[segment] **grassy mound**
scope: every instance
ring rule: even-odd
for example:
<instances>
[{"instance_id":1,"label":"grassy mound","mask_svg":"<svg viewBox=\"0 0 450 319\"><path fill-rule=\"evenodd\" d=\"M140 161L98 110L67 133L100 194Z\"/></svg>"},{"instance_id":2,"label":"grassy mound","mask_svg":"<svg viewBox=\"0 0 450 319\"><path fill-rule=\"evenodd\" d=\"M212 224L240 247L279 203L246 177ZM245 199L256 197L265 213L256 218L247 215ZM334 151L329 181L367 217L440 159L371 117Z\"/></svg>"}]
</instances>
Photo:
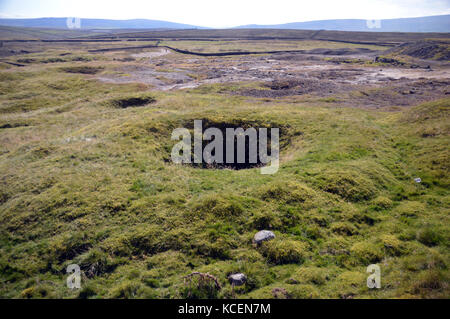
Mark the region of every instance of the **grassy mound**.
<instances>
[{"instance_id":1,"label":"grassy mound","mask_svg":"<svg viewBox=\"0 0 450 319\"><path fill-rule=\"evenodd\" d=\"M400 54L422 59L427 59L441 61L448 61L450 58L450 50L449 46L447 42L441 42L429 40L427 41L419 41L415 42L405 43L390 51L396 54Z\"/></svg>"}]
</instances>

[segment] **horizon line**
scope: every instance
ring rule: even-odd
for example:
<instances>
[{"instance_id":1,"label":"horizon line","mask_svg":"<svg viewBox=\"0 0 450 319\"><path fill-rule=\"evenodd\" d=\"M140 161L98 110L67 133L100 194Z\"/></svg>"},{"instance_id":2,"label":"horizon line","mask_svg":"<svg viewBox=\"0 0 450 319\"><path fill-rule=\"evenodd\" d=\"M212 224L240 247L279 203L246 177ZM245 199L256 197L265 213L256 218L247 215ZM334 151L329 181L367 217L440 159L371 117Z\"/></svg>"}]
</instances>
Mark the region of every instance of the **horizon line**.
<instances>
[{"instance_id":1,"label":"horizon line","mask_svg":"<svg viewBox=\"0 0 450 319\"><path fill-rule=\"evenodd\" d=\"M404 17L399 18L377 19L351 18L324 19L314 20L296 21L281 23L267 24L253 23L243 24L225 27L212 27L208 26L194 25L189 23L177 22L169 20L165 20L146 18L129 18L125 19L105 18L88 18L76 17L64 16L30 17L3 17L0 12L0 19L19 20L44 19L55 19L74 18L78 18L82 20L100 20L123 21L141 20L152 21L156 21L187 25L188 26L204 28L213 29L227 29L245 26L276 26L297 23L319 22L322 21L345 20L357 20L370 21L374 20L378 21L389 20L412 19L433 17L446 16L450 16L450 13L441 14L435 15L424 16Z\"/></svg>"}]
</instances>

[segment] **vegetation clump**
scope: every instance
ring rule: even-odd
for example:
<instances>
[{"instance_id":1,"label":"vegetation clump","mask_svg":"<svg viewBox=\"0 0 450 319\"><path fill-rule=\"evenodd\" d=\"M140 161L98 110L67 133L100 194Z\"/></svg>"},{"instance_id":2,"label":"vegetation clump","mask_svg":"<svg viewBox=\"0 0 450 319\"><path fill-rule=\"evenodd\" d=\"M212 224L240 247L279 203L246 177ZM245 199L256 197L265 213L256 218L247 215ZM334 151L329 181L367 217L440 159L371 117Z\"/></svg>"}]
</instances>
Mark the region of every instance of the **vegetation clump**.
<instances>
[{"instance_id":1,"label":"vegetation clump","mask_svg":"<svg viewBox=\"0 0 450 319\"><path fill-rule=\"evenodd\" d=\"M61 68L61 70L67 73L90 74L88 75L96 74L103 70L103 68L102 67L82 66L71 66L69 67L65 67Z\"/></svg>"},{"instance_id":2,"label":"vegetation clump","mask_svg":"<svg viewBox=\"0 0 450 319\"><path fill-rule=\"evenodd\" d=\"M217 278L207 273L194 272L184 277L184 287L181 292L182 298L193 299L216 299L220 290L222 288Z\"/></svg>"},{"instance_id":3,"label":"vegetation clump","mask_svg":"<svg viewBox=\"0 0 450 319\"><path fill-rule=\"evenodd\" d=\"M377 189L373 181L363 175L353 171L343 170L329 170L325 173L320 175L316 178L317 185L323 190L330 193L335 194L346 200L356 202L368 200L374 197L377 193Z\"/></svg>"},{"instance_id":4,"label":"vegetation clump","mask_svg":"<svg viewBox=\"0 0 450 319\"><path fill-rule=\"evenodd\" d=\"M267 258L269 262L280 265L285 264L293 263L300 264L307 258L308 253L306 245L300 242L294 240L286 239L275 239L268 242L263 242L260 249L261 253Z\"/></svg>"}]
</instances>

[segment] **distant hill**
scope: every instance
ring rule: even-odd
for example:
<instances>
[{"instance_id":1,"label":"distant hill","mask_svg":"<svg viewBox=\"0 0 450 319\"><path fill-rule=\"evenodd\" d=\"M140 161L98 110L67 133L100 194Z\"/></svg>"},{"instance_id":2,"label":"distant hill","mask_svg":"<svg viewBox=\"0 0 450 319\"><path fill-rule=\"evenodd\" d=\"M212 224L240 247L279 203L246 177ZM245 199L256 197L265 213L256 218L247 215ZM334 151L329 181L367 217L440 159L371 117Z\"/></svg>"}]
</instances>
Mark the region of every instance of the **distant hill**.
<instances>
[{"instance_id":1,"label":"distant hill","mask_svg":"<svg viewBox=\"0 0 450 319\"><path fill-rule=\"evenodd\" d=\"M239 26L236 28L243 28L247 29L254 28L287 29L320 30L353 31L393 32L450 32L450 15L441 15L439 16L434 16L415 18L389 19L376 21L370 21L359 19L319 20L321 21L298 22L275 25L249 25Z\"/></svg>"},{"instance_id":2,"label":"distant hill","mask_svg":"<svg viewBox=\"0 0 450 319\"><path fill-rule=\"evenodd\" d=\"M274 25L247 25L235 27L242 29L291 29L314 30L355 31L390 32L450 32L450 15L443 15L439 16L434 16L414 18L391 19L375 21L370 21L358 19L325 20L304 22L298 22ZM82 30L123 29L158 29L162 30L171 29L208 29L204 27L157 20L140 19L124 20L96 19L81 19L80 26ZM32 19L0 19L0 26L23 27L41 28L62 29L68 29L67 18L36 18Z\"/></svg>"},{"instance_id":3,"label":"distant hill","mask_svg":"<svg viewBox=\"0 0 450 319\"><path fill-rule=\"evenodd\" d=\"M80 25L81 29L197 29L202 27L165 21L141 19L123 20L95 19L81 19ZM55 29L67 29L67 18L35 18L33 19L0 19L0 25L6 26L23 27L52 28Z\"/></svg>"}]
</instances>

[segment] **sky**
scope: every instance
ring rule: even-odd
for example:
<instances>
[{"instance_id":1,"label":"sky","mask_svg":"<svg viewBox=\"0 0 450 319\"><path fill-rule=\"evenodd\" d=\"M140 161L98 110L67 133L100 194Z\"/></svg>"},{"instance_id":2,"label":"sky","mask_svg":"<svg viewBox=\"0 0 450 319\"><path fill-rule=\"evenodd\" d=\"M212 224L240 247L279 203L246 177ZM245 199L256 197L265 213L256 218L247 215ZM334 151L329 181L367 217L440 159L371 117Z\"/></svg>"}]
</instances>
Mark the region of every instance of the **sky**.
<instances>
[{"instance_id":1,"label":"sky","mask_svg":"<svg viewBox=\"0 0 450 319\"><path fill-rule=\"evenodd\" d=\"M302 0L157 0L38 0L0 0L0 17L5 18L69 17L116 19L149 19L169 21L207 27L222 28L250 24L277 24L329 19L381 19L415 17L434 15L450 14L450 0Z\"/></svg>"}]
</instances>

